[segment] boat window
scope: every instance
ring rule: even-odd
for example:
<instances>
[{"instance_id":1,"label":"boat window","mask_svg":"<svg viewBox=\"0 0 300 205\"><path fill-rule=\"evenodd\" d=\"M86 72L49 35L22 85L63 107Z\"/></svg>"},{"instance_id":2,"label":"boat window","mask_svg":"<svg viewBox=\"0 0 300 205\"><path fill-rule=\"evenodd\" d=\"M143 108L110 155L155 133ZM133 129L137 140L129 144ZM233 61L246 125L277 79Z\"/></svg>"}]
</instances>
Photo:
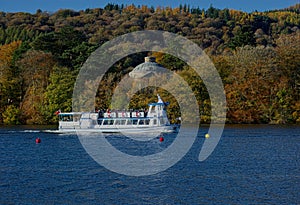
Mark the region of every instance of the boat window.
<instances>
[{"instance_id":1,"label":"boat window","mask_svg":"<svg viewBox=\"0 0 300 205\"><path fill-rule=\"evenodd\" d=\"M59 118L60 121L73 121L73 116L71 115L60 115Z\"/></svg>"},{"instance_id":2,"label":"boat window","mask_svg":"<svg viewBox=\"0 0 300 205\"><path fill-rule=\"evenodd\" d=\"M132 125L133 123L134 122L130 119L127 120L127 125Z\"/></svg>"},{"instance_id":3,"label":"boat window","mask_svg":"<svg viewBox=\"0 0 300 205\"><path fill-rule=\"evenodd\" d=\"M126 121L127 120L122 119L118 119L117 121L116 119L116 125L125 125Z\"/></svg>"},{"instance_id":4,"label":"boat window","mask_svg":"<svg viewBox=\"0 0 300 205\"><path fill-rule=\"evenodd\" d=\"M139 125L144 125L144 123L145 125L144 120L139 120Z\"/></svg>"},{"instance_id":5,"label":"boat window","mask_svg":"<svg viewBox=\"0 0 300 205\"><path fill-rule=\"evenodd\" d=\"M115 121L108 119L110 120L105 120L107 119L103 120L103 125L113 125L113 122Z\"/></svg>"},{"instance_id":6,"label":"boat window","mask_svg":"<svg viewBox=\"0 0 300 205\"><path fill-rule=\"evenodd\" d=\"M146 125L149 125L150 121L150 119L146 119L145 122Z\"/></svg>"},{"instance_id":7,"label":"boat window","mask_svg":"<svg viewBox=\"0 0 300 205\"><path fill-rule=\"evenodd\" d=\"M153 125L156 125L157 123L157 119L154 119L153 121Z\"/></svg>"},{"instance_id":8,"label":"boat window","mask_svg":"<svg viewBox=\"0 0 300 205\"><path fill-rule=\"evenodd\" d=\"M73 120L75 121L73 122L78 122L80 120L81 116L80 114L75 114Z\"/></svg>"},{"instance_id":9,"label":"boat window","mask_svg":"<svg viewBox=\"0 0 300 205\"><path fill-rule=\"evenodd\" d=\"M132 122L133 125L137 125L138 121L137 119L133 119Z\"/></svg>"},{"instance_id":10,"label":"boat window","mask_svg":"<svg viewBox=\"0 0 300 205\"><path fill-rule=\"evenodd\" d=\"M102 119L98 119L98 125L101 125L103 120Z\"/></svg>"}]
</instances>

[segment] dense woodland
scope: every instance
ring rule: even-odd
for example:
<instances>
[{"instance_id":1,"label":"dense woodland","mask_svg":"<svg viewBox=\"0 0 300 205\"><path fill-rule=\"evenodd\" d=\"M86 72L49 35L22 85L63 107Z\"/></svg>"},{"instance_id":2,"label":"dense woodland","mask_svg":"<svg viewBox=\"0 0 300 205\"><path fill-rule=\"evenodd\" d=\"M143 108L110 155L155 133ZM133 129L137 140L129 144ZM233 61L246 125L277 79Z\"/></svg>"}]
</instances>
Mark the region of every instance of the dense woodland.
<instances>
[{"instance_id":1,"label":"dense woodland","mask_svg":"<svg viewBox=\"0 0 300 205\"><path fill-rule=\"evenodd\" d=\"M227 100L227 123L274 123L279 124L300 122L300 4L285 9L272 11L246 13L241 11L225 9L221 10L212 6L206 10L198 8L191 8L187 5L181 5L177 8L137 6L133 5L126 6L122 5L108 4L104 8L90 9L80 11L66 10L59 10L53 13L39 10L34 14L20 12L16 13L10 13L0 12L0 123L9 124L42 124L57 123L57 117L53 113L59 109L66 112L72 110L72 97L74 82L81 67L92 52L104 43L116 37L126 33L142 30L164 30L181 35L198 44L211 58L220 74L224 84ZM123 59L111 68L102 82L97 94L96 106L99 110L108 108L114 88L123 75L131 71L134 67L143 62L145 55L155 55L159 63L182 76L192 88L199 102L202 123L208 123L210 119L210 108L209 97L204 85L185 63L169 55L161 53L138 53ZM131 102L132 107L144 107L148 101L153 100L153 92L159 92L154 88L149 88L140 92ZM173 121L178 115L177 103L165 91L160 91L166 99L171 101L170 108Z\"/></svg>"}]
</instances>

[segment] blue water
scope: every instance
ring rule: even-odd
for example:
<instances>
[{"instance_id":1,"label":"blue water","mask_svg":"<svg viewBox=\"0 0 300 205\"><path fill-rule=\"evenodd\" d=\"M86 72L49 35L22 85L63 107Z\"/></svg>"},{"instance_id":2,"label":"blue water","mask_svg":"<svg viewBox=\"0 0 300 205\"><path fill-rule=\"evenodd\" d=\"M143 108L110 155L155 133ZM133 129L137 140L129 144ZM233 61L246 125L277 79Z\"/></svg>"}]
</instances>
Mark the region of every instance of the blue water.
<instances>
[{"instance_id":1,"label":"blue water","mask_svg":"<svg viewBox=\"0 0 300 205\"><path fill-rule=\"evenodd\" d=\"M81 145L76 135L61 135L38 132L39 127L32 128L26 127L0 127L0 204L300 204L300 126L250 126L227 126L219 143L211 156L203 162L198 161L199 152L204 139L203 137L209 127L202 127L198 137L190 150L184 158L172 167L155 175L139 177L134 177L122 175L109 171L95 162L85 151ZM172 141L174 136L165 136L165 141L153 140L150 145L145 145L145 150L164 150ZM126 151L126 147L131 150L134 145L131 140L125 140L119 136L110 136L111 143ZM43 141L39 144L34 143L38 136ZM141 150L141 155L146 154Z\"/></svg>"}]
</instances>

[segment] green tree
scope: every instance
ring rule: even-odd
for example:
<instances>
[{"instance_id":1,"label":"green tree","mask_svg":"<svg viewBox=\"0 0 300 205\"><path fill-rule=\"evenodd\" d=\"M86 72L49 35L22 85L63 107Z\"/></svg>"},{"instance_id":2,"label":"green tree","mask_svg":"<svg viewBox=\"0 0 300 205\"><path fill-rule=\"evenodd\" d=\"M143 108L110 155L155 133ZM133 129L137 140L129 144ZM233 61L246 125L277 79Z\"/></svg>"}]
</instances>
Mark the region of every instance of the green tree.
<instances>
[{"instance_id":1,"label":"green tree","mask_svg":"<svg viewBox=\"0 0 300 205\"><path fill-rule=\"evenodd\" d=\"M237 48L238 47L242 47L248 45L254 46L255 45L255 41L254 34L252 27L248 25L244 25L240 28L239 28L237 32L231 40L228 46L233 49Z\"/></svg>"},{"instance_id":2,"label":"green tree","mask_svg":"<svg viewBox=\"0 0 300 205\"><path fill-rule=\"evenodd\" d=\"M85 36L82 32L75 30L73 27L67 26L62 28L57 32L52 32L39 37L34 41L32 45L35 50L40 50L50 52L54 55L61 65L70 67L70 69L73 64L72 62L73 58L73 56L69 54L73 49L80 45L85 45L82 43L87 40Z\"/></svg>"},{"instance_id":3,"label":"green tree","mask_svg":"<svg viewBox=\"0 0 300 205\"><path fill-rule=\"evenodd\" d=\"M77 74L75 71L70 71L68 68L64 67L54 67L52 72L50 75L49 82L50 82L46 89L46 91L44 94L45 101L45 105L43 108L43 114L46 120L51 123L55 123L57 120L57 118L54 114L55 111L60 110L64 112L68 112L72 111L72 101L73 89Z\"/></svg>"},{"instance_id":4,"label":"green tree","mask_svg":"<svg viewBox=\"0 0 300 205\"><path fill-rule=\"evenodd\" d=\"M79 69L87 59L92 52L96 50L97 46L95 45L89 44L85 42L81 42L83 43L79 44L75 47L68 49L64 51L60 58L61 60L61 61L65 62L64 65L70 68L75 69Z\"/></svg>"},{"instance_id":5,"label":"green tree","mask_svg":"<svg viewBox=\"0 0 300 205\"><path fill-rule=\"evenodd\" d=\"M216 8L214 8L211 4L210 6L206 12L206 16L210 18L218 18L219 16L219 12L220 10Z\"/></svg>"}]
</instances>

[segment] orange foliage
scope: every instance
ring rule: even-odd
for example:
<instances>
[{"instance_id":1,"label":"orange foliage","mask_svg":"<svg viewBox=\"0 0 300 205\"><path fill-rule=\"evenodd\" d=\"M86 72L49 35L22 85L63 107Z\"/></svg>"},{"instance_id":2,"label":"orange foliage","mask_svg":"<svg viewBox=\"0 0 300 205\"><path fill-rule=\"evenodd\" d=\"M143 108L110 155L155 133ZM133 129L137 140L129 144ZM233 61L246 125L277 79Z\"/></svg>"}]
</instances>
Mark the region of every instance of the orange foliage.
<instances>
[{"instance_id":1,"label":"orange foliage","mask_svg":"<svg viewBox=\"0 0 300 205\"><path fill-rule=\"evenodd\" d=\"M159 63L161 62L164 56L164 53L160 52L154 52L153 51L152 56L156 58L156 62Z\"/></svg>"},{"instance_id":2,"label":"orange foliage","mask_svg":"<svg viewBox=\"0 0 300 205\"><path fill-rule=\"evenodd\" d=\"M137 11L137 7L133 4L126 6L123 10L123 12L132 12L133 13Z\"/></svg>"},{"instance_id":3,"label":"orange foliage","mask_svg":"<svg viewBox=\"0 0 300 205\"><path fill-rule=\"evenodd\" d=\"M14 41L14 42L0 46L0 66L11 66L12 61L13 57L13 55L16 49L20 46L22 42L20 41Z\"/></svg>"}]
</instances>

